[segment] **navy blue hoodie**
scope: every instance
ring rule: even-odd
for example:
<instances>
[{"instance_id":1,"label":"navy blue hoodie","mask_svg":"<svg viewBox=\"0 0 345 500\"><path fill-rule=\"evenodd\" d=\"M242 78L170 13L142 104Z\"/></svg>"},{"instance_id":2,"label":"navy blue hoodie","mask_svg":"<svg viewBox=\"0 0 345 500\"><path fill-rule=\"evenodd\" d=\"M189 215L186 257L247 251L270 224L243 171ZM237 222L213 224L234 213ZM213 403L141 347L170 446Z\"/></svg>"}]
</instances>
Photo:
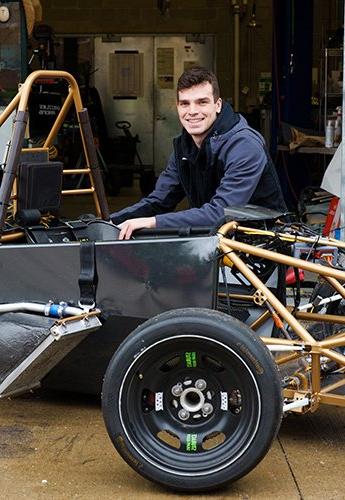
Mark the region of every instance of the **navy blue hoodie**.
<instances>
[{"instance_id":1,"label":"navy blue hoodie","mask_svg":"<svg viewBox=\"0 0 345 500\"><path fill-rule=\"evenodd\" d=\"M225 103L209 133L202 143L200 150L197 149L191 136L184 129L181 135L174 140L174 150L170 157L167 167L160 175L154 190L151 194L134 205L112 214L111 218L115 225L132 218L155 216L157 228L166 228L196 226L214 226L223 220L225 207L244 205L249 203L284 211L286 208L275 168L267 152L263 137L248 125L247 121L240 115L234 112L229 104ZM190 208L182 211L174 212L176 205L187 196Z\"/></svg>"}]
</instances>

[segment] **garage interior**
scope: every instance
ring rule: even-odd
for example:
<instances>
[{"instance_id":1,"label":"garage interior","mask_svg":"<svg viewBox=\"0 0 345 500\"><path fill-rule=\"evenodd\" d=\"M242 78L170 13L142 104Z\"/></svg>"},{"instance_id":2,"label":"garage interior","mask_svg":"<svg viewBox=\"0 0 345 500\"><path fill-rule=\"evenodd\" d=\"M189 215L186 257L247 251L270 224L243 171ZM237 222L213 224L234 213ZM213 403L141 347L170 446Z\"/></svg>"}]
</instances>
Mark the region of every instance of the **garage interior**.
<instances>
[{"instance_id":1,"label":"garage interior","mask_svg":"<svg viewBox=\"0 0 345 500\"><path fill-rule=\"evenodd\" d=\"M175 90L178 77L184 69L199 63L214 70L219 78L222 96L264 136L277 170L289 211L319 234L332 228L337 235L330 209L332 203L333 217L337 199L321 187L325 172L341 140L344 0L153 0L62 0L16 1L0 0L0 113L18 91L18 85L33 71L41 69L69 71L78 81L84 105L88 108L110 210L114 211L129 205L151 191L170 154L172 140L180 131L175 109ZM115 454L102 423L98 397L62 393L44 389L16 399L8 399L0 402L0 488L6 498L86 498L192 498L188 495L171 493L137 475ZM269 454L254 471L224 490L197 498L321 498L343 499L341 465L344 449L342 409L325 408L316 415L304 415L297 430L293 420L286 419ZM29 149L40 145L67 97L67 86L43 80L36 85L29 104L30 122L25 144ZM71 113L49 152L49 160L62 162L66 169L82 168L84 161L76 116ZM93 210L92 197L68 196L63 202L61 216L77 217ZM85 175L74 174L65 180L65 189L85 188ZM0 134L0 156L9 135ZM1 21L1 9L8 6L10 17ZM333 128L331 141L327 134L330 121Z\"/></svg>"},{"instance_id":2,"label":"garage interior","mask_svg":"<svg viewBox=\"0 0 345 500\"><path fill-rule=\"evenodd\" d=\"M76 77L81 89L83 101L90 113L94 134L98 142L99 160L104 171L107 192L112 206L121 208L129 196L135 199L150 192L158 175L165 167L171 151L171 140L180 130L175 110L175 85L178 77L184 69L195 64L204 65L216 71L220 82L222 97L246 118L251 126L263 134L277 169L289 209L310 224L324 226L331 197L319 189L325 170L339 143L339 119L337 137L325 149L324 142L327 124L332 119L335 127L341 105L343 4L342 0L290 2L244 0L232 1L190 0L187 8L184 2L174 0L117 2L45 1L40 2L1 2L10 7L10 20L1 24L0 43L1 56L0 79L1 83L0 106L6 106L17 90L17 86L30 72L41 68L66 70ZM43 128L51 125L53 116L61 106L67 90L52 84L37 86L30 104L30 147L40 142ZM80 167L80 146L74 130L76 123L72 116L57 138L55 156L68 168ZM37 117L44 113L46 121L38 125ZM75 177L75 185L83 181Z\"/></svg>"}]
</instances>

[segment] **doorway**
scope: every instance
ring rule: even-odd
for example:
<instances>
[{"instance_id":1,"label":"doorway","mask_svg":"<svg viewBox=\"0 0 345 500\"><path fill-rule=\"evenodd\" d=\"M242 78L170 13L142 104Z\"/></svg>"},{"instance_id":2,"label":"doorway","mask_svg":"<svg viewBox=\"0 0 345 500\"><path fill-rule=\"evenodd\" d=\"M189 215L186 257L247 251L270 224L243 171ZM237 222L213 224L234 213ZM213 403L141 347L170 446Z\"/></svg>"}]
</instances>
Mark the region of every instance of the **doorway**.
<instances>
[{"instance_id":1,"label":"doorway","mask_svg":"<svg viewBox=\"0 0 345 500\"><path fill-rule=\"evenodd\" d=\"M138 135L140 141L136 146L143 165L154 165L156 176L164 169L172 150L172 138L180 133L180 127L175 108L177 79L184 69L197 64L214 70L214 37L210 35L164 36L106 36L95 37L95 85L101 97L109 136L117 136L122 132L115 126L118 121L130 121L132 135Z\"/></svg>"}]
</instances>

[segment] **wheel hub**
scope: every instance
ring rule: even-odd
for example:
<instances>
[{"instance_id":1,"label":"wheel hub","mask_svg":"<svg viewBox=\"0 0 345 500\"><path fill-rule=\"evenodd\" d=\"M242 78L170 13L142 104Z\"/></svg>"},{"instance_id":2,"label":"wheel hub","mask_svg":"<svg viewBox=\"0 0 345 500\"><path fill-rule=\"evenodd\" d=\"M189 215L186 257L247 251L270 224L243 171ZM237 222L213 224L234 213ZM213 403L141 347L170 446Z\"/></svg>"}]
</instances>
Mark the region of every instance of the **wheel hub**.
<instances>
[{"instance_id":1,"label":"wheel hub","mask_svg":"<svg viewBox=\"0 0 345 500\"><path fill-rule=\"evenodd\" d=\"M191 388L187 388L181 393L180 400L180 404L183 408L191 413L195 413L201 410L205 402L205 397L201 390L200 390L195 387Z\"/></svg>"},{"instance_id":2,"label":"wheel hub","mask_svg":"<svg viewBox=\"0 0 345 500\"><path fill-rule=\"evenodd\" d=\"M212 393L207 388L207 382L203 379L197 379L193 384L193 380L188 379L183 382L184 383L178 382L171 388L171 392L174 397L172 404L177 411L177 415L180 420L185 421L192 417L195 420L202 417L206 418L212 414L214 410L213 405L205 399L212 400Z\"/></svg>"}]
</instances>

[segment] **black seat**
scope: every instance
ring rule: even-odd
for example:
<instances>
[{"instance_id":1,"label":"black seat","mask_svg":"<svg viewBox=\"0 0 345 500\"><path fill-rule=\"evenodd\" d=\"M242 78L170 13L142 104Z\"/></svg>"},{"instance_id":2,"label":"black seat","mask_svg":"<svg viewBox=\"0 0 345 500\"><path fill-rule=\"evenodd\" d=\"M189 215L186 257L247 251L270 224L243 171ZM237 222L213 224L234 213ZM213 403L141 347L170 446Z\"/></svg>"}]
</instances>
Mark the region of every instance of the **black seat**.
<instances>
[{"instance_id":1,"label":"black seat","mask_svg":"<svg viewBox=\"0 0 345 500\"><path fill-rule=\"evenodd\" d=\"M224 213L226 222L233 221L274 221L287 214L286 213L268 208L255 205L248 204L243 206L236 206L224 208Z\"/></svg>"},{"instance_id":2,"label":"black seat","mask_svg":"<svg viewBox=\"0 0 345 500\"><path fill-rule=\"evenodd\" d=\"M116 226L110 222L96 219L89 222L86 227L85 233L87 238L91 241L110 241L119 239L120 229Z\"/></svg>"}]
</instances>

